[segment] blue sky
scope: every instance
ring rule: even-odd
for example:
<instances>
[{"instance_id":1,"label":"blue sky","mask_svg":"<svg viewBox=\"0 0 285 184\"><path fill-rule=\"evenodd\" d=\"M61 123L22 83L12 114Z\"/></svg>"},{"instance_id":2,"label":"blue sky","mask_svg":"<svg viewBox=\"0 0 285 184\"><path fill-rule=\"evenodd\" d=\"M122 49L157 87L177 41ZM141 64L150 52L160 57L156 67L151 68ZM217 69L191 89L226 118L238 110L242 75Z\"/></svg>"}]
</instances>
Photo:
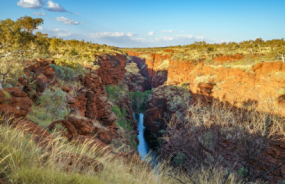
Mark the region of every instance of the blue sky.
<instances>
[{"instance_id":1,"label":"blue sky","mask_svg":"<svg viewBox=\"0 0 285 184\"><path fill-rule=\"evenodd\" d=\"M195 41L205 41L209 43L216 43L233 41L238 42L245 40L260 38L264 40L285 38L285 0L179 0L71 0L0 0L0 19L11 18L13 21L22 16L30 16L34 18L40 17L44 19L44 23L39 29L40 32L46 33L50 36L60 37L66 39L74 39L90 41L95 43L111 45L121 47L150 47L191 44Z\"/></svg>"}]
</instances>

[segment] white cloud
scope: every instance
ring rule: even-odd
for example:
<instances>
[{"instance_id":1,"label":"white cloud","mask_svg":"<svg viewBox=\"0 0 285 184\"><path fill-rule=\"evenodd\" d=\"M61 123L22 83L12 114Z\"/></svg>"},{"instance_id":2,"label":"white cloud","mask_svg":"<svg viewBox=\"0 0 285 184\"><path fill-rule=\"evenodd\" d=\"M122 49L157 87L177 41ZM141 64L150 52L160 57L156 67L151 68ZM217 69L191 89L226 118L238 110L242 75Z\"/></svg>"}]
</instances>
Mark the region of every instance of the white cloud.
<instances>
[{"instance_id":1,"label":"white cloud","mask_svg":"<svg viewBox=\"0 0 285 184\"><path fill-rule=\"evenodd\" d=\"M72 20L68 18L61 16L63 17L58 17L54 19L57 21L65 23L63 24L72 25L76 25L81 24L79 22Z\"/></svg>"},{"instance_id":2,"label":"white cloud","mask_svg":"<svg viewBox=\"0 0 285 184\"><path fill-rule=\"evenodd\" d=\"M75 15L81 15L79 13L75 13Z\"/></svg>"},{"instance_id":3,"label":"white cloud","mask_svg":"<svg viewBox=\"0 0 285 184\"><path fill-rule=\"evenodd\" d=\"M94 38L97 37L131 37L137 35L132 33L115 32L97 32L95 33L90 33L90 36Z\"/></svg>"},{"instance_id":4,"label":"white cloud","mask_svg":"<svg viewBox=\"0 0 285 184\"><path fill-rule=\"evenodd\" d=\"M46 14L44 10L41 11L43 12L32 12L37 16L46 16Z\"/></svg>"},{"instance_id":5,"label":"white cloud","mask_svg":"<svg viewBox=\"0 0 285 184\"><path fill-rule=\"evenodd\" d=\"M17 5L23 7L23 8L38 9L42 7L44 5L45 1L46 0L19 0L21 1L17 2Z\"/></svg>"},{"instance_id":6,"label":"white cloud","mask_svg":"<svg viewBox=\"0 0 285 184\"><path fill-rule=\"evenodd\" d=\"M205 39L205 37L203 36L195 36L196 39Z\"/></svg>"},{"instance_id":7,"label":"white cloud","mask_svg":"<svg viewBox=\"0 0 285 184\"><path fill-rule=\"evenodd\" d=\"M184 31L179 31L182 33L184 33Z\"/></svg>"},{"instance_id":8,"label":"white cloud","mask_svg":"<svg viewBox=\"0 0 285 184\"><path fill-rule=\"evenodd\" d=\"M158 44L163 42L164 43L177 42L177 43L181 42L185 42L189 40L190 41L194 40L197 41L202 40L217 41L218 43L218 40L210 39L206 39L205 37L201 36L183 35L176 35L172 36L158 37L153 39L139 38L131 38L131 40L146 43L154 43Z\"/></svg>"},{"instance_id":9,"label":"white cloud","mask_svg":"<svg viewBox=\"0 0 285 184\"><path fill-rule=\"evenodd\" d=\"M164 33L174 33L176 31L170 30L164 30L160 32Z\"/></svg>"},{"instance_id":10,"label":"white cloud","mask_svg":"<svg viewBox=\"0 0 285 184\"><path fill-rule=\"evenodd\" d=\"M63 7L56 3L50 0L46 3L48 4L47 9L48 11L57 12L66 12L66 11Z\"/></svg>"},{"instance_id":11,"label":"white cloud","mask_svg":"<svg viewBox=\"0 0 285 184\"><path fill-rule=\"evenodd\" d=\"M48 34L50 38L51 37L54 36L59 37L63 37L72 36L70 35L74 36L75 35L71 32L57 28L55 29L50 30L52 29L46 29L41 26L38 26L36 30L35 31L35 32L39 31L45 34Z\"/></svg>"},{"instance_id":12,"label":"white cloud","mask_svg":"<svg viewBox=\"0 0 285 184\"><path fill-rule=\"evenodd\" d=\"M152 31L147 34L147 35L152 36L154 33L154 31Z\"/></svg>"},{"instance_id":13,"label":"white cloud","mask_svg":"<svg viewBox=\"0 0 285 184\"><path fill-rule=\"evenodd\" d=\"M40 32L41 30L42 32L43 28L42 26L38 26L37 28Z\"/></svg>"},{"instance_id":14,"label":"white cloud","mask_svg":"<svg viewBox=\"0 0 285 184\"><path fill-rule=\"evenodd\" d=\"M56 28L57 29L55 29L51 31L57 35L57 36L61 37L70 36L71 34L71 32L70 32Z\"/></svg>"}]
</instances>

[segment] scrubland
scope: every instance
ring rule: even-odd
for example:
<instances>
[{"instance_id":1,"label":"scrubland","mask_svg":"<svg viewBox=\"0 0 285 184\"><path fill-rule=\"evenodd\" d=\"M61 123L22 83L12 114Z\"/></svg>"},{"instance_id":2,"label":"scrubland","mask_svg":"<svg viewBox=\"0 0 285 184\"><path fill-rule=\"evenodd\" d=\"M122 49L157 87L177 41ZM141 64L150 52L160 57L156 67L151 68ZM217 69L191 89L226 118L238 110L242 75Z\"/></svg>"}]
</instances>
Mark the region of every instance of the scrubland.
<instances>
[{"instance_id":1,"label":"scrubland","mask_svg":"<svg viewBox=\"0 0 285 184\"><path fill-rule=\"evenodd\" d=\"M67 130L60 126L50 132L53 139L49 141L49 147L41 147L32 133L27 133L24 128L15 128L14 124L18 121L3 112L0 121L0 183L152 183L165 184L176 183L221 183L225 184L236 183L285 183L282 178L285 167L284 156L284 118L276 113L261 112L255 108L255 103L245 104L239 108L215 100L211 103L204 103L204 99L193 103L192 97L189 91L189 83L185 82L173 85L164 85L154 89L143 91L129 91L127 85L121 84L104 86L111 109L116 116L116 126L120 135L128 139L129 144L113 141L110 145L115 153L123 152L128 153L132 150L136 150L137 143L136 138L132 132L133 128L127 114L127 107L134 112L145 112L147 106L154 95L166 97L168 107L174 114L167 123L167 128L161 132L163 136L158 139L160 146L160 160L158 165L153 168L146 162L128 162L115 154L108 154L105 149L96 144L92 146L86 142L82 145L71 142L64 136ZM171 63L191 63L196 66L200 63L215 69L223 67L237 69L247 72L251 71L253 65L269 61L274 62L284 61L284 39L264 41L259 39L235 43L209 44L201 42L183 46L173 46L162 48L120 48L83 41L52 38L39 32L33 33L37 26L44 22L40 19L32 19L28 17L23 17L16 21L8 19L1 22L0 27L0 75L1 90L7 102L12 96L3 89L17 87L24 91L24 86L17 83L19 78L29 79L28 84L31 88L27 94L29 98L36 97L36 101L31 107L32 111L27 114L26 119L46 130L52 122L63 119L71 113L67 105L70 96L75 97L78 89L84 87L78 80L79 75L83 77L100 68L99 57L109 55L119 54L125 56L130 64L125 68L128 76L140 72L141 68L135 67L131 57L126 54L131 51L136 53L138 57L151 60L159 55L157 63L157 71L167 71ZM38 58L43 58L54 62L48 66L53 69L58 85L47 88L41 93L37 93L37 86L32 76L27 76L24 69L36 63ZM211 81L214 76L197 76L193 82L202 83ZM62 87L67 87L71 90L69 97ZM147 83L148 78L140 76L139 79ZM274 74L283 77L282 71ZM133 86L139 85L138 81L134 81ZM7 24L13 29L8 31ZM282 96L285 91L278 91ZM157 104L151 104L154 109ZM99 128L103 125L97 122ZM130 102L131 109L126 102ZM21 21L28 22L22 25Z\"/></svg>"}]
</instances>

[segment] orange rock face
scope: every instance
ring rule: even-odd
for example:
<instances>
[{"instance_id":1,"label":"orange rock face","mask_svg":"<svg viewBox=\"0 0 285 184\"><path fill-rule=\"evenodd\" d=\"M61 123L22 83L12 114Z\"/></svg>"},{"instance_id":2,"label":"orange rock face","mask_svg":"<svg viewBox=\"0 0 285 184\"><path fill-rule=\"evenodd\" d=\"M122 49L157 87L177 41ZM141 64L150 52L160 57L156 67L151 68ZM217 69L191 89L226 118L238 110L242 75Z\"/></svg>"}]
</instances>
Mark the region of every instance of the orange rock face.
<instances>
[{"instance_id":1,"label":"orange rock face","mask_svg":"<svg viewBox=\"0 0 285 184\"><path fill-rule=\"evenodd\" d=\"M33 135L32 136L33 140L43 148L48 149L52 149L53 145L54 138L46 131L41 127L29 121L25 120L21 120L14 123L13 126L19 129L24 131L24 133Z\"/></svg>"},{"instance_id":2,"label":"orange rock face","mask_svg":"<svg viewBox=\"0 0 285 184\"><path fill-rule=\"evenodd\" d=\"M217 67L207 66L200 62L197 66L187 62L180 62L170 61L170 66L168 72L167 84L174 84L189 83L191 93L196 102L200 97L210 102L213 98L223 102L227 102L237 107L245 107L253 104L256 105L257 109L263 112L273 113L285 115L283 111L284 106L285 92L284 88L285 80L285 65L280 62L267 62L261 63L251 66L244 66L247 68L243 68L243 66L232 68Z\"/></svg>"},{"instance_id":3,"label":"orange rock face","mask_svg":"<svg viewBox=\"0 0 285 184\"><path fill-rule=\"evenodd\" d=\"M255 105L257 109L262 112L284 115L284 103L283 98L285 94L284 88L285 78L283 77L285 69L285 65L282 63L273 63L261 63L254 65L248 72L237 68L229 68L229 69L222 67L215 69L209 66L197 65L192 72L188 75L190 79L190 89L194 99L196 101L198 96L203 96L217 99L222 102L227 102L237 107L247 107L253 105Z\"/></svg>"},{"instance_id":4,"label":"orange rock face","mask_svg":"<svg viewBox=\"0 0 285 184\"><path fill-rule=\"evenodd\" d=\"M126 60L125 56L119 55L108 55L104 56L100 56L99 59L98 63L100 66L100 67L97 72L99 72L97 74L99 75L102 81L103 85L115 85L119 83L120 81L124 76L126 64Z\"/></svg>"},{"instance_id":5,"label":"orange rock face","mask_svg":"<svg viewBox=\"0 0 285 184\"><path fill-rule=\"evenodd\" d=\"M57 83L57 81L54 75L54 69L49 66L49 62L45 60L39 60L36 64L32 65L25 70L27 70L33 73L32 80L32 81L36 80L36 82L37 86L36 91L40 93L44 91L48 86L53 85ZM24 72L27 74L30 75L28 72Z\"/></svg>"},{"instance_id":6,"label":"orange rock face","mask_svg":"<svg viewBox=\"0 0 285 184\"><path fill-rule=\"evenodd\" d=\"M30 98L34 101L36 100L37 96L41 95L42 92L47 88L51 86L53 86L57 84L57 80L55 76L54 75L54 69L50 67L50 65L49 64L55 62L52 60L53 61L49 61L42 59L38 59L37 63L34 64L24 69L24 70L26 77L24 78L19 78L18 81L18 85L23 85L23 91L27 93L28 93ZM30 93L27 92L32 92L33 90L29 85L29 83L35 83L36 85L36 94L34 93L29 94Z\"/></svg>"},{"instance_id":7,"label":"orange rock face","mask_svg":"<svg viewBox=\"0 0 285 184\"><path fill-rule=\"evenodd\" d=\"M91 120L96 119L102 121L103 125L109 127L112 133L115 126L116 116L111 110L111 106L108 101L106 91L103 85L117 85L124 76L126 63L126 59L123 55L119 55L111 56L107 55L105 56L100 56L97 64L101 66L98 70L92 71L84 77L80 76L79 79L84 87L77 97L69 102L70 107L72 107L74 112L84 117L90 118Z\"/></svg>"},{"instance_id":8,"label":"orange rock face","mask_svg":"<svg viewBox=\"0 0 285 184\"><path fill-rule=\"evenodd\" d=\"M126 72L123 79L122 78L121 83L126 85L128 85L123 88L127 88L130 92L139 91L144 92L145 90L145 84L146 80L145 79L141 74L139 69L136 63L131 62L127 64L126 68Z\"/></svg>"},{"instance_id":9,"label":"orange rock face","mask_svg":"<svg viewBox=\"0 0 285 184\"><path fill-rule=\"evenodd\" d=\"M229 61L230 62L244 59L244 56L240 54L236 54L232 56L230 55L222 56L224 55L219 55L213 58L214 63L215 62L219 62L217 63L222 64L226 62L227 61Z\"/></svg>"},{"instance_id":10,"label":"orange rock face","mask_svg":"<svg viewBox=\"0 0 285 184\"><path fill-rule=\"evenodd\" d=\"M31 107L33 103L32 101L25 92L23 92L20 88L16 87L11 87L13 88L6 88L2 90L0 90L0 110L1 114L6 114L14 116L16 118L25 118L27 114L27 113L31 111Z\"/></svg>"},{"instance_id":11,"label":"orange rock face","mask_svg":"<svg viewBox=\"0 0 285 184\"><path fill-rule=\"evenodd\" d=\"M68 116L67 120L62 120L56 121L50 124L48 128L49 131L56 129L56 125L61 125L61 127L64 127L67 131L65 135L70 141L77 139L78 135L94 137L95 136L99 139L106 144L110 144L111 142L111 138L109 134L110 132L103 128L101 128L94 126L95 121L98 125L100 123L93 120L93 121L83 118L77 118L72 116Z\"/></svg>"},{"instance_id":12,"label":"orange rock face","mask_svg":"<svg viewBox=\"0 0 285 184\"><path fill-rule=\"evenodd\" d=\"M182 84L189 85L189 89L191 93L194 103L200 100L206 104L211 104L215 100L226 103L234 107L239 108L251 109L252 107L261 112L285 116L285 64L280 62L265 62L250 66L233 66L229 68L200 64L194 65L190 62L179 62L170 60L170 65L168 70L167 85ZM165 114L171 114L166 103L167 91L158 96L154 91L153 98L149 101L145 115L144 120L145 125L153 135L159 135L160 130L163 129L164 124L162 119L166 119ZM261 156L269 166L285 158L284 142L280 141L273 143ZM220 144L224 146L224 153L225 157L231 157L233 151L234 140L222 140ZM274 171L276 175L269 181L272 183L285 178L284 172L285 166L280 169ZM233 57L226 57L218 56L215 61L220 62L243 59L242 55L236 55ZM267 169L261 166L256 162L252 161L252 168L259 171L264 171Z\"/></svg>"},{"instance_id":13,"label":"orange rock face","mask_svg":"<svg viewBox=\"0 0 285 184\"><path fill-rule=\"evenodd\" d=\"M165 61L165 60L169 60L171 59L171 55L167 54L163 55L164 54L155 54L151 53L149 57L150 58L142 59L137 57L135 57L141 55L138 53L132 52L129 52L127 53L134 58L132 60L137 64L140 69L140 74L141 72L142 76L147 78L146 90L150 90L153 86L151 85L155 85L155 87L156 87L163 84L166 81L167 77L167 71L164 67L163 69L162 66ZM161 75L165 75L162 77L154 77L161 71L165 71L162 73L159 74Z\"/></svg>"}]
</instances>

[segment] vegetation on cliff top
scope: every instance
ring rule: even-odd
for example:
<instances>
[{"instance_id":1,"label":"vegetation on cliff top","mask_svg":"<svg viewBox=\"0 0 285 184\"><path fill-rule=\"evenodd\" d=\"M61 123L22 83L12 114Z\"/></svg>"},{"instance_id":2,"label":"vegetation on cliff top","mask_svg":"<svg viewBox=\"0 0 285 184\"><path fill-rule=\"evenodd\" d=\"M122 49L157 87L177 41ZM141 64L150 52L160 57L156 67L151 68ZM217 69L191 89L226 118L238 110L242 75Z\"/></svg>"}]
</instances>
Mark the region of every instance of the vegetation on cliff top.
<instances>
[{"instance_id":1,"label":"vegetation on cliff top","mask_svg":"<svg viewBox=\"0 0 285 184\"><path fill-rule=\"evenodd\" d=\"M150 54L159 54L163 56L167 55L173 60L181 62L190 62L196 64L202 62L208 65L212 65L216 66L220 65L229 67L233 65L251 65L262 62L271 61L280 61L284 62L285 52L285 43L284 39L279 39L264 41L260 38L255 39L257 40L251 40L245 41L238 43L233 42L217 44L209 44L204 41L196 42L192 44L181 46L175 46L152 48L121 48L126 54L130 51L140 53L136 56L142 58L149 59Z\"/></svg>"}]
</instances>

